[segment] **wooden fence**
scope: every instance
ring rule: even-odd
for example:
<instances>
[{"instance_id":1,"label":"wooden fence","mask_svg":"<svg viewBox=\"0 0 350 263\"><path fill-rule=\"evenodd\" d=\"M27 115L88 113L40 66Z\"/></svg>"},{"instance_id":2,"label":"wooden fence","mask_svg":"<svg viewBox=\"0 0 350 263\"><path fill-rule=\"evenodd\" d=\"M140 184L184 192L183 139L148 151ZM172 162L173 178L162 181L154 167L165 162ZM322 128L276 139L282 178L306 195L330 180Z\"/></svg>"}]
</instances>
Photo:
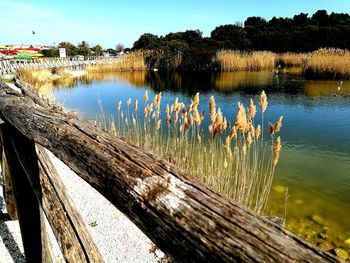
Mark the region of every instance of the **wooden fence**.
<instances>
[{"instance_id":1,"label":"wooden fence","mask_svg":"<svg viewBox=\"0 0 350 263\"><path fill-rule=\"evenodd\" d=\"M170 254L178 262L340 262L337 258L304 241L295 235L214 192L195 179L179 170L172 164L145 150L132 145L98 128L91 123L79 119L73 114L65 113L56 105L49 105L25 85L17 82L23 93L19 93L9 88L5 83L0 83L0 117L4 122L1 126L1 137L2 147L1 156L4 178L7 208L13 219L18 215L27 262L53 262L42 221L45 214L51 226L64 256L66 262L104 262L82 220L67 194L64 186L45 152L44 147L53 153L122 212L154 242L161 250Z\"/></svg>"},{"instance_id":2,"label":"wooden fence","mask_svg":"<svg viewBox=\"0 0 350 263\"><path fill-rule=\"evenodd\" d=\"M12 73L15 73L17 69L30 67L33 68L54 68L58 67L61 68L84 69L88 65L101 64L105 64L112 63L119 59L119 57L111 57L107 58L101 57L90 57L85 60L82 60L76 57L70 58L44 58L24 59L20 59L0 60L0 76Z\"/></svg>"}]
</instances>

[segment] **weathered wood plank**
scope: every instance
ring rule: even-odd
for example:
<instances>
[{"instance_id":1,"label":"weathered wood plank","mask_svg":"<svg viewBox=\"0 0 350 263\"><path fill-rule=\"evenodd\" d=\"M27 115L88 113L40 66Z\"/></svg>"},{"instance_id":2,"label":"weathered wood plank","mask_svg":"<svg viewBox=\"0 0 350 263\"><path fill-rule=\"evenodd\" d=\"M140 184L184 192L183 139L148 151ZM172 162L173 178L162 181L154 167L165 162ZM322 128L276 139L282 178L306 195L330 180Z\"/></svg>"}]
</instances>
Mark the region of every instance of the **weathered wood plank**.
<instances>
[{"instance_id":1,"label":"weathered wood plank","mask_svg":"<svg viewBox=\"0 0 350 263\"><path fill-rule=\"evenodd\" d=\"M3 140L4 154L6 157L8 169L10 174L15 197L17 210L21 232L23 245L25 254L26 262L33 263L42 262L41 228L39 204L35 196L30 184L27 179L21 163L16 156L16 153L13 146L13 135L11 129L8 125L8 123L4 123L1 127L2 139ZM23 145L22 149L27 148L27 152L35 153L34 143L27 145ZM37 169L37 160L35 163L35 157L32 157L31 169Z\"/></svg>"},{"instance_id":2,"label":"weathered wood plank","mask_svg":"<svg viewBox=\"0 0 350 263\"><path fill-rule=\"evenodd\" d=\"M293 234L262 218L226 199L204 186L195 179L188 176L169 163L140 148L136 147L97 128L91 124L68 114L63 114L53 109L37 105L28 97L19 95L15 96L4 87L0 92L0 113L26 136L50 150L109 200L128 217L163 250L182 262L221 262L230 261L239 262L243 261L274 262L339 262L335 257L302 240Z\"/></svg>"},{"instance_id":3,"label":"weathered wood plank","mask_svg":"<svg viewBox=\"0 0 350 263\"><path fill-rule=\"evenodd\" d=\"M76 238L79 244L74 244L68 243L69 245L76 246L85 254L86 262L104 262L82 218L76 208L74 207L73 202L67 193L66 188L46 152L44 148L38 145L37 148L37 152L39 160L39 165L41 176L40 175L41 180L42 190L46 191L48 195L47 197L47 201L43 200L43 203L47 202L46 206L55 204L62 209L61 210L57 209L55 214L51 211L46 211L50 216L50 222L53 228L56 238L60 241L58 245L65 246L62 251L66 251L70 248L63 242L68 238L72 238L66 234L71 232ZM75 261L68 260L68 262L73 262ZM58 200L59 204L56 204Z\"/></svg>"},{"instance_id":4,"label":"weathered wood plank","mask_svg":"<svg viewBox=\"0 0 350 263\"><path fill-rule=\"evenodd\" d=\"M46 263L55 263L56 261L53 251L49 236L48 235L48 234L45 222L45 216L42 209L40 209L40 216L41 230L42 236L41 234L42 253L43 262Z\"/></svg>"},{"instance_id":5,"label":"weathered wood plank","mask_svg":"<svg viewBox=\"0 0 350 263\"><path fill-rule=\"evenodd\" d=\"M13 138L12 145L17 158L20 160L23 170L51 226L61 249L66 262L104 262L100 254L80 216L66 192L66 190L48 156L40 146L38 148L39 163L35 163L39 170L32 165L33 161L38 158L34 149L34 155L26 150L32 142L13 127L9 123L7 129ZM50 254L45 252L45 255Z\"/></svg>"},{"instance_id":6,"label":"weathered wood plank","mask_svg":"<svg viewBox=\"0 0 350 263\"><path fill-rule=\"evenodd\" d=\"M7 162L6 155L2 153L1 167L2 171L3 185L3 194L6 206L6 209L12 221L13 220L18 220L18 216L17 211L15 198L13 190L12 182ZM3 152L3 149L1 149L1 152Z\"/></svg>"}]
</instances>

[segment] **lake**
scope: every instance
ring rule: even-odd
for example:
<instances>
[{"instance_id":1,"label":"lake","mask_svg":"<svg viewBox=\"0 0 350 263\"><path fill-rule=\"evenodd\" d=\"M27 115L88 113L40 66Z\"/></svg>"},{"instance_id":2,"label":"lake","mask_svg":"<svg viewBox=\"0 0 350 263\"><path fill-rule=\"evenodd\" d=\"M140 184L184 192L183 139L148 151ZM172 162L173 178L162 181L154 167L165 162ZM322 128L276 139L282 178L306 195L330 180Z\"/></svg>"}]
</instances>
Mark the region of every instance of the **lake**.
<instances>
[{"instance_id":1,"label":"lake","mask_svg":"<svg viewBox=\"0 0 350 263\"><path fill-rule=\"evenodd\" d=\"M101 100L105 115L115 114L117 101L122 100L124 104L128 98L137 99L142 103L145 90L153 100L154 93L163 92L162 106L173 101L177 97L187 105L196 93L200 92L202 109L208 114L208 103L210 96L214 95L217 105L229 119L233 122L238 100L248 106L250 97L258 104L260 94L263 89L267 93L269 105L264 118L266 128L268 122L275 122L280 115L284 116L281 133L282 149L280 161L277 167L267 210L267 214L286 218L286 228L317 245L343 248L350 252L350 247L343 242L350 238L350 81L305 80L292 69L275 72L225 72L221 73L161 74L154 72L132 72L97 74L91 74L75 79L57 80L53 87L48 87L43 92L52 92L57 101L68 109L76 111L83 119L94 120L99 115L100 111L97 101ZM288 199L284 197L288 188Z\"/></svg>"}]
</instances>

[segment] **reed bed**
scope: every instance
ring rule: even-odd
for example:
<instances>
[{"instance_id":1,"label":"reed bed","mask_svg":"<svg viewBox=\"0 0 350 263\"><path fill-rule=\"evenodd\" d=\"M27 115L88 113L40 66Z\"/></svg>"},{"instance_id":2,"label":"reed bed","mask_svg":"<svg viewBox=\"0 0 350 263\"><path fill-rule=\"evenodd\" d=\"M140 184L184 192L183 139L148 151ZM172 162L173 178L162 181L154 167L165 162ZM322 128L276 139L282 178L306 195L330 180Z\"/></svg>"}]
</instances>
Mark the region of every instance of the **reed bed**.
<instances>
[{"instance_id":1,"label":"reed bed","mask_svg":"<svg viewBox=\"0 0 350 263\"><path fill-rule=\"evenodd\" d=\"M305 66L304 71L305 76L315 78L348 79L350 78L350 51L346 50L330 48L324 48L311 53L309 57Z\"/></svg>"},{"instance_id":2,"label":"reed bed","mask_svg":"<svg viewBox=\"0 0 350 263\"><path fill-rule=\"evenodd\" d=\"M300 53L286 52L288 53L284 53L278 54L278 64L282 66L289 67L294 66L303 67L306 63L309 57L309 54L305 53Z\"/></svg>"},{"instance_id":3,"label":"reed bed","mask_svg":"<svg viewBox=\"0 0 350 263\"><path fill-rule=\"evenodd\" d=\"M43 85L48 83L52 83L52 81L58 78L68 77L72 76L70 72L64 69L56 68L49 69L29 68L21 68L16 71L16 75L23 81L27 83L32 85L37 88L42 86Z\"/></svg>"},{"instance_id":4,"label":"reed bed","mask_svg":"<svg viewBox=\"0 0 350 263\"><path fill-rule=\"evenodd\" d=\"M257 107L251 99L248 109L238 102L236 119L232 120L227 119L221 109L216 107L215 98L211 96L209 107L209 115L206 121L204 112L199 112L200 96L198 92L188 106L176 99L172 105L166 104L165 109L161 107L162 93L156 94L151 102L146 92L142 103L136 100L119 101L116 105L116 112L115 116L106 117L103 113L102 101L98 101L102 112L98 124L113 134L124 138L135 145L149 149L173 163L184 171L197 177L210 187L236 201L259 214L263 214L267 203L276 166L279 158L281 147L280 137L275 138L282 125L282 117L279 118L275 124L269 124L270 140L264 140L263 125L256 122ZM268 103L266 95L263 91L260 98L260 112L262 121Z\"/></svg>"},{"instance_id":5,"label":"reed bed","mask_svg":"<svg viewBox=\"0 0 350 263\"><path fill-rule=\"evenodd\" d=\"M217 52L216 56L213 60L219 64L222 71L254 71L274 69L276 64L277 59L277 55L275 53L266 51L246 52L237 51L233 50L222 50Z\"/></svg>"},{"instance_id":6,"label":"reed bed","mask_svg":"<svg viewBox=\"0 0 350 263\"><path fill-rule=\"evenodd\" d=\"M99 63L98 61L95 65L91 65L87 66L86 70L89 72L100 72L123 71L132 71L147 70L147 66L145 62L145 57L146 59L147 52L143 51L136 51L125 54L121 57L114 60L108 63L105 63L107 62L103 60Z\"/></svg>"}]
</instances>

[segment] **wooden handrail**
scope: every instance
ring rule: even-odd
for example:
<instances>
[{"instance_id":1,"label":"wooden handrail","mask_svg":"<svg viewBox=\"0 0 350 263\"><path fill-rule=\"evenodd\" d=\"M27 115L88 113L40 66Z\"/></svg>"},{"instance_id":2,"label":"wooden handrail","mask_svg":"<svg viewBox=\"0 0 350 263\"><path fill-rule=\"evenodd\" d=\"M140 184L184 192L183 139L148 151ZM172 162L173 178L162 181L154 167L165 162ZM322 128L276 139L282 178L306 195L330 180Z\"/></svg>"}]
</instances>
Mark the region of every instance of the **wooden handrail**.
<instances>
[{"instance_id":1,"label":"wooden handrail","mask_svg":"<svg viewBox=\"0 0 350 263\"><path fill-rule=\"evenodd\" d=\"M80 120L74 115L62 112L57 108L33 100L34 95L27 90L24 95L14 92L4 84L0 84L0 117L11 124L26 137L51 151L81 177L104 196L130 219L134 223L162 250L182 262L224 262L228 261L239 262L243 261L274 262L340 262L337 258L304 241L288 231L230 201L211 190L195 179L184 173L168 162L143 149L137 147L100 129L88 122Z\"/></svg>"}]
</instances>

